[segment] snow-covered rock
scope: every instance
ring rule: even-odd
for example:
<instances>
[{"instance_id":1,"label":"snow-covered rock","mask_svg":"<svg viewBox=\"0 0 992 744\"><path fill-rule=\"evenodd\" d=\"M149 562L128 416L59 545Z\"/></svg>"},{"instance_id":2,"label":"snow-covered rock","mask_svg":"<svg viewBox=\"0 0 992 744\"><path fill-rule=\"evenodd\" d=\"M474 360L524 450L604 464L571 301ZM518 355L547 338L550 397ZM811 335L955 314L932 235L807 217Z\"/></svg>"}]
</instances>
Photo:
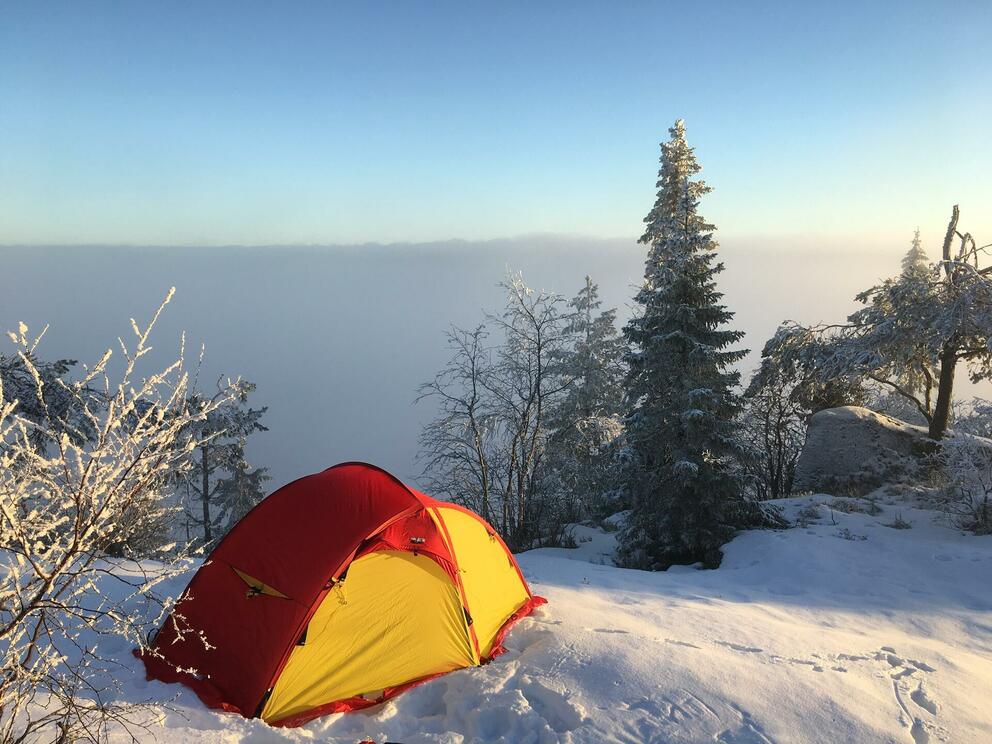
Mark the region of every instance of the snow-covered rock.
<instances>
[{"instance_id":1,"label":"snow-covered rock","mask_svg":"<svg viewBox=\"0 0 992 744\"><path fill-rule=\"evenodd\" d=\"M915 471L919 464L919 459L932 445L924 427L912 425L861 407L849 406L821 410L811 417L805 443L797 464L793 492L826 492L862 495L878 488L881 484L894 482Z\"/></svg>"}]
</instances>

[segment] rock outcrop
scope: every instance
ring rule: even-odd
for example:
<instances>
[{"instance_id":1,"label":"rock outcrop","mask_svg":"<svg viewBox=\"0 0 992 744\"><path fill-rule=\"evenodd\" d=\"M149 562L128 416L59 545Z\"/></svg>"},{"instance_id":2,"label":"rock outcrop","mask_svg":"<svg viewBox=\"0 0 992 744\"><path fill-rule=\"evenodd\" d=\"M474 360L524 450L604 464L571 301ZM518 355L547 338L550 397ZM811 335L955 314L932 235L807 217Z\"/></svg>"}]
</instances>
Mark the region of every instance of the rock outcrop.
<instances>
[{"instance_id":1,"label":"rock outcrop","mask_svg":"<svg viewBox=\"0 0 992 744\"><path fill-rule=\"evenodd\" d=\"M896 482L916 472L923 455L932 450L933 442L927 438L927 430L860 407L848 406L819 411L811 417L804 446L797 465L793 488L794 493L809 491L858 496L868 493L884 483Z\"/></svg>"}]
</instances>

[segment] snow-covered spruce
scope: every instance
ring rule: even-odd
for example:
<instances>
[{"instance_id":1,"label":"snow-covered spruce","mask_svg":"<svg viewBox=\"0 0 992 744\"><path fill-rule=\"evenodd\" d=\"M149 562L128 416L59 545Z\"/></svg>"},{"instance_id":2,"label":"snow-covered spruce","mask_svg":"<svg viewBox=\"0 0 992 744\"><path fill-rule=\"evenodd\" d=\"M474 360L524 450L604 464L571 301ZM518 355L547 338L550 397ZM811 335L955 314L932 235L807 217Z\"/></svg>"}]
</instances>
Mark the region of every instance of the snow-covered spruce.
<instances>
[{"instance_id":1,"label":"snow-covered spruce","mask_svg":"<svg viewBox=\"0 0 992 744\"><path fill-rule=\"evenodd\" d=\"M191 423L189 435L202 442L190 459L189 467L180 470L176 475L176 484L183 501L182 529L187 543L199 541L206 550L226 534L234 524L265 496L265 484L269 479L267 467L251 467L245 458L246 439L253 433L268 430L260 421L268 408L252 409L246 404L256 385L244 379L225 384L217 383L217 391L209 399L199 393L190 396L187 405L196 408L207 402L216 404L205 418Z\"/></svg>"},{"instance_id":2,"label":"snow-covered spruce","mask_svg":"<svg viewBox=\"0 0 992 744\"><path fill-rule=\"evenodd\" d=\"M626 565L655 568L701 560L711 567L720 564L720 546L729 538L743 509L742 479L736 461L741 453L735 418L741 405L735 391L740 375L731 368L747 352L730 349L744 334L726 327L733 315L723 304L714 279L724 268L717 260L713 228L698 212L701 197L711 189L696 176L701 169L685 138L684 123L680 119L670 130L671 140L662 144L657 201L645 220L647 227L641 241L649 246L644 283L635 298L641 312L623 329L633 349L630 354L627 390L630 412L626 420L627 459L623 480L632 510L619 550Z\"/></svg>"},{"instance_id":3,"label":"snow-covered spruce","mask_svg":"<svg viewBox=\"0 0 992 744\"><path fill-rule=\"evenodd\" d=\"M569 304L573 314L567 327L568 344L561 352L558 371L566 386L550 415L550 433L539 476L546 497L560 505L564 523L603 518L615 511L610 497L615 490L615 462L623 428L622 420L625 343L615 327L615 309L602 310L597 285L587 275L585 284Z\"/></svg>"}]
</instances>

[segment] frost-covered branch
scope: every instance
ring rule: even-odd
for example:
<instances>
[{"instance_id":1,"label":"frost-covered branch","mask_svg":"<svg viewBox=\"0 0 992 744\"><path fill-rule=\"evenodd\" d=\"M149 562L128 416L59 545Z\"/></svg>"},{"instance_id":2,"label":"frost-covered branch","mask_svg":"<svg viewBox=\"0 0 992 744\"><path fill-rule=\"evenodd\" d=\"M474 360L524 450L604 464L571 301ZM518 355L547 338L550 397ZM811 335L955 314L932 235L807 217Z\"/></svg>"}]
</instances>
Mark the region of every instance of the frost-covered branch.
<instances>
[{"instance_id":1,"label":"frost-covered branch","mask_svg":"<svg viewBox=\"0 0 992 744\"><path fill-rule=\"evenodd\" d=\"M146 563L119 557L133 540L170 517L175 507L168 497L168 483L200 442L189 434L192 424L208 416L221 401L192 406L188 402L189 376L184 367L181 343L178 360L148 375L138 368L151 349L150 337L160 314L172 296L171 292L146 325L131 321L133 339L118 339L122 357L117 375L111 373L113 353L109 350L77 380L44 374L24 324L9 335L24 373L33 383L12 389L0 375L0 741L40 741L101 740L114 728L149 725L148 710L115 698L118 661L100 656L93 641L97 635L114 635L130 646L145 648L147 631L157 626L172 608L173 600L156 592L157 587L189 566L182 551L166 537L145 545L146 555L160 562Z\"/></svg>"}]
</instances>

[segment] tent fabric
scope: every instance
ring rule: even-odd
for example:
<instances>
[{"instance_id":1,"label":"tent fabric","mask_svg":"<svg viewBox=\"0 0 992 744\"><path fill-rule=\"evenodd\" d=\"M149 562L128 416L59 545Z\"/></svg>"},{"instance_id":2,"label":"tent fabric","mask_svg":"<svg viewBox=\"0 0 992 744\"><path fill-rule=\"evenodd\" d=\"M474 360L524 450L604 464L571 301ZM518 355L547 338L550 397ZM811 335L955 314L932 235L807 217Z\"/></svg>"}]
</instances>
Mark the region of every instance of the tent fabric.
<instances>
[{"instance_id":1,"label":"tent fabric","mask_svg":"<svg viewBox=\"0 0 992 744\"><path fill-rule=\"evenodd\" d=\"M453 669L487 662L503 651L502 642L511 625L545 601L531 593L511 553L489 524L467 509L437 500L406 486L381 469L362 463L345 463L290 483L267 497L232 529L200 568L150 646L142 654L148 678L188 685L206 705L281 725L296 726L319 715L367 707Z\"/></svg>"},{"instance_id":2,"label":"tent fabric","mask_svg":"<svg viewBox=\"0 0 992 744\"><path fill-rule=\"evenodd\" d=\"M400 551L376 551L362 556L350 566L347 580L327 595L309 623L307 642L294 648L261 715L267 720L279 720L327 703L383 690L396 683L473 665L472 649L464 627L465 622L461 602L453 582L431 557Z\"/></svg>"},{"instance_id":3,"label":"tent fabric","mask_svg":"<svg viewBox=\"0 0 992 744\"><path fill-rule=\"evenodd\" d=\"M512 556L493 530L475 515L465 510L446 505L435 508L438 516L443 523L458 558L458 565L467 600L467 605L471 610L474 630L478 641L480 658L490 657L496 635L509 614L528 600L529 592ZM508 613L507 606L514 608Z\"/></svg>"}]
</instances>

